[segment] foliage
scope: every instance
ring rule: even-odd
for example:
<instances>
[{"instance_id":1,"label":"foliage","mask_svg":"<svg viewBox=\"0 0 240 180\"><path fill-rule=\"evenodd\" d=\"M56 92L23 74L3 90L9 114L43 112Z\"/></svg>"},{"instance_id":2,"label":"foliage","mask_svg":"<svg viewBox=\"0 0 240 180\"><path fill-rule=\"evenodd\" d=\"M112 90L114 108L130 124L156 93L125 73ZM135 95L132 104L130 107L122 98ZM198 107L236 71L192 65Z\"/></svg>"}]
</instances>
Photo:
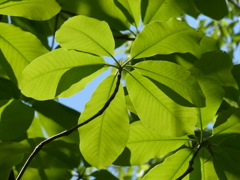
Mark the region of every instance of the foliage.
<instances>
[{"instance_id":1,"label":"foliage","mask_svg":"<svg viewBox=\"0 0 240 180\"><path fill-rule=\"evenodd\" d=\"M149 180L162 179L166 180L179 179L227 179L231 180L240 179L240 146L238 142L240 137L240 111L239 106L240 66L233 63L234 47L238 47L239 33L233 30L237 22L235 14L239 14L239 5L236 1L194 0L81 0L0 0L0 27L0 180L27 179L61 180L70 179L140 179ZM82 112L80 113L58 102L58 97L69 97L77 93L103 72L111 72L98 86ZM186 19L187 15L201 19L196 30L188 25ZM49 47L48 40L52 35L59 44L56 48L54 41ZM119 60L116 51L120 49L124 53ZM111 58L113 63L106 62L105 57ZM208 16L208 22L202 18L202 14ZM225 48L228 52L220 51L221 47Z\"/></svg>"}]
</instances>

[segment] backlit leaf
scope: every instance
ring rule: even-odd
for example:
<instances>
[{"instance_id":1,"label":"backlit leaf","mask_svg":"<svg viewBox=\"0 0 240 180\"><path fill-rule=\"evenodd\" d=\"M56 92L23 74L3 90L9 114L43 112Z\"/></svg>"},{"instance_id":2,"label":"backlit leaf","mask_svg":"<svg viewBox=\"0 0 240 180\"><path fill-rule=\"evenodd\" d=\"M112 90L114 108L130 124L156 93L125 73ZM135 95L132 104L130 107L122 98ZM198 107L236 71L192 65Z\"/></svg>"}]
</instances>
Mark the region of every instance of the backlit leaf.
<instances>
[{"instance_id":1,"label":"backlit leaf","mask_svg":"<svg viewBox=\"0 0 240 180\"><path fill-rule=\"evenodd\" d=\"M192 151L189 149L182 149L177 152L164 160L164 162L156 166L152 169L144 176L143 180L157 180L162 179L167 180L171 180L179 178L187 169L189 164L189 162L192 157Z\"/></svg>"},{"instance_id":2,"label":"backlit leaf","mask_svg":"<svg viewBox=\"0 0 240 180\"><path fill-rule=\"evenodd\" d=\"M210 48L206 50L202 48L202 42L204 42L207 37L203 36L203 34L194 30L194 29L189 26L184 22L175 19L171 19L164 22L155 21L145 26L141 33L139 34L134 42L130 53L133 58L138 59L136 58L149 57L158 54L169 54L177 52L181 53L185 53L187 52L191 53L197 57L199 57L205 51L210 51L215 49L215 46Z\"/></svg>"},{"instance_id":3,"label":"backlit leaf","mask_svg":"<svg viewBox=\"0 0 240 180\"><path fill-rule=\"evenodd\" d=\"M115 45L113 37L110 29L107 23L103 21L100 21L96 19L85 16L79 15L81 16L76 16L66 21L57 32L56 35L56 41L60 43L60 45L64 48L77 50L94 54L101 56L110 56L114 54L114 45Z\"/></svg>"},{"instance_id":4,"label":"backlit leaf","mask_svg":"<svg viewBox=\"0 0 240 180\"><path fill-rule=\"evenodd\" d=\"M18 82L21 77L23 71L26 66L34 59L43 54L48 52L47 50L35 36L28 32L26 32L17 27L13 26L14 25L4 23L0 23L0 48L7 61L3 64L1 65L5 65L2 67L10 66L15 76ZM8 67L9 71L11 71L11 69L10 69ZM11 73L12 72L7 72L7 73Z\"/></svg>"},{"instance_id":5,"label":"backlit leaf","mask_svg":"<svg viewBox=\"0 0 240 180\"><path fill-rule=\"evenodd\" d=\"M156 132L161 135L168 136L183 136L187 134L192 134L197 120L197 112L195 108L187 107L182 106L176 103L167 96L156 87L152 82L135 71L129 73L126 80L127 82L127 87L129 95L136 110L138 115L145 125Z\"/></svg>"},{"instance_id":6,"label":"backlit leaf","mask_svg":"<svg viewBox=\"0 0 240 180\"><path fill-rule=\"evenodd\" d=\"M192 76L190 72L181 66L177 65L177 64L165 61L145 61L134 65L134 66L137 71L143 75L155 80L167 86L180 95L184 98L191 102L193 104L199 107L201 107L205 106L205 98L198 83L194 77Z\"/></svg>"},{"instance_id":7,"label":"backlit leaf","mask_svg":"<svg viewBox=\"0 0 240 180\"><path fill-rule=\"evenodd\" d=\"M129 133L129 121L125 103L125 99L123 89L120 84L119 90L115 97L112 101L107 109L99 116L90 122L79 129L80 137L80 149L83 155L87 162L96 167L101 168L110 164L116 159L119 155L123 151L128 139ZM116 76L112 75L109 76L103 81L101 83L95 91L90 101L86 104L85 108L80 117L79 122L80 123L85 121L97 113L104 105L108 100L112 94L116 86Z\"/></svg>"},{"instance_id":8,"label":"backlit leaf","mask_svg":"<svg viewBox=\"0 0 240 180\"><path fill-rule=\"evenodd\" d=\"M50 19L51 18L57 14L61 9L60 5L54 0L22 0L18 1L9 1L0 5L0 14L6 15L23 17L29 19L33 20L37 20L41 21Z\"/></svg>"},{"instance_id":9,"label":"backlit leaf","mask_svg":"<svg viewBox=\"0 0 240 180\"><path fill-rule=\"evenodd\" d=\"M151 158L154 158L163 156L172 151L175 150L187 142L190 139L186 136L182 137L172 137L162 136L144 126L144 124L140 121L139 121L132 123L130 126L130 134L127 146L131 152L131 157L130 161L132 165L141 164L145 163L145 162Z\"/></svg>"},{"instance_id":10,"label":"backlit leaf","mask_svg":"<svg viewBox=\"0 0 240 180\"><path fill-rule=\"evenodd\" d=\"M67 51L63 49L57 49L40 57L35 60L24 70L21 88L22 93L29 97L41 100L47 99L51 99L58 95L61 96L61 93L65 93L64 95L70 96L76 93L84 88L86 84L98 75L96 71L103 67L105 63L102 58L85 53L73 51L74 50ZM74 88L70 87L74 86Z\"/></svg>"}]
</instances>

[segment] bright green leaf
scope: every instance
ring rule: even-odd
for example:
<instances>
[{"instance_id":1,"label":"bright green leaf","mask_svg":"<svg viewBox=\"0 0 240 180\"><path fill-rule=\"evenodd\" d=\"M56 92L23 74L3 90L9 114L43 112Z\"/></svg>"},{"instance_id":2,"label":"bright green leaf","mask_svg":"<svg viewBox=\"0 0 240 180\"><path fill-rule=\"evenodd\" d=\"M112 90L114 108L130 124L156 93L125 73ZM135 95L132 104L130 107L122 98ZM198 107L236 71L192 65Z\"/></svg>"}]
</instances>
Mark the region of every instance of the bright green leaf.
<instances>
[{"instance_id":1,"label":"bright green leaf","mask_svg":"<svg viewBox=\"0 0 240 180\"><path fill-rule=\"evenodd\" d=\"M9 66L11 66L13 72L18 81L21 77L23 71L26 66L34 59L43 54L48 52L47 50L35 36L28 32L26 32L17 27L13 26L14 25L4 23L0 23L0 48L7 61L6 63L1 65L4 67Z\"/></svg>"},{"instance_id":2,"label":"bright green leaf","mask_svg":"<svg viewBox=\"0 0 240 180\"><path fill-rule=\"evenodd\" d=\"M129 25L127 18L121 10L116 6L115 1L111 0L80 0L82 1L76 0L67 0L69 1L63 0L58 0L59 4L61 4L62 10L65 11L75 13L81 15L83 15L97 19L106 21L109 24L112 29L117 30L124 30L128 29Z\"/></svg>"},{"instance_id":3,"label":"bright green leaf","mask_svg":"<svg viewBox=\"0 0 240 180\"><path fill-rule=\"evenodd\" d=\"M144 0L146 1L142 1L141 8L142 13L143 21L144 24L148 24L153 21L157 20L161 21L165 21L173 17L177 17L183 15L186 9L187 10L189 7L189 2L186 0L177 1L175 0Z\"/></svg>"},{"instance_id":4,"label":"bright green leaf","mask_svg":"<svg viewBox=\"0 0 240 180\"><path fill-rule=\"evenodd\" d=\"M199 109L200 113L201 113L199 121L197 125L200 129L202 126L203 130L214 118L223 100L223 97L225 93L223 89L220 85L219 83L212 79L202 76L196 76L199 83L204 94L206 98L206 107L200 108Z\"/></svg>"},{"instance_id":5,"label":"bright green leaf","mask_svg":"<svg viewBox=\"0 0 240 180\"><path fill-rule=\"evenodd\" d=\"M116 1L115 2L115 3L122 11L128 19L130 23L132 23L135 27L139 27L138 26L140 22L141 14L140 10L141 10L140 6L141 4L141 0L118 0Z\"/></svg>"},{"instance_id":6,"label":"bright green leaf","mask_svg":"<svg viewBox=\"0 0 240 180\"><path fill-rule=\"evenodd\" d=\"M59 42L62 47L68 49L73 49L94 54L101 56L112 56L114 53L114 47L115 45L113 37L110 28L106 22L85 16L79 15L81 16L76 16L66 21L57 32L56 35L56 41Z\"/></svg>"},{"instance_id":7,"label":"bright green leaf","mask_svg":"<svg viewBox=\"0 0 240 180\"><path fill-rule=\"evenodd\" d=\"M194 77L192 76L190 72L181 66L177 65L177 64L165 61L145 61L134 65L134 66L137 71L143 75L155 80L167 86L180 95L195 105L199 107L201 107L205 106L205 98L198 83Z\"/></svg>"},{"instance_id":8,"label":"bright green leaf","mask_svg":"<svg viewBox=\"0 0 240 180\"><path fill-rule=\"evenodd\" d=\"M190 139L186 136L182 137L172 137L162 136L144 126L144 124L140 121L139 121L132 123L130 126L130 134L127 146L131 152L131 157L130 161L132 165L141 164L145 163L145 162L151 158L155 158L163 156L172 151L175 150L187 142Z\"/></svg>"},{"instance_id":9,"label":"bright green leaf","mask_svg":"<svg viewBox=\"0 0 240 180\"><path fill-rule=\"evenodd\" d=\"M0 119L0 139L3 140L11 140L19 137L25 133L31 124L32 121L34 117L34 110L30 107L29 106L24 104L20 101L14 100L2 111Z\"/></svg>"},{"instance_id":10,"label":"bright green leaf","mask_svg":"<svg viewBox=\"0 0 240 180\"><path fill-rule=\"evenodd\" d=\"M83 155L87 162L96 167L101 168L110 164L117 158L119 154L123 151L128 139L129 133L129 121L125 103L125 99L123 89L120 84L119 90L115 97L110 104L103 114L99 116L86 125L85 125L79 129L80 137L80 149ZM111 75L106 78L98 87L92 96L91 100L86 104L85 108L80 117L79 122L80 123L85 121L97 113L104 105L109 99L113 92L116 86L116 76Z\"/></svg>"},{"instance_id":11,"label":"bright green leaf","mask_svg":"<svg viewBox=\"0 0 240 180\"><path fill-rule=\"evenodd\" d=\"M136 59L136 58L149 57L158 54L169 54L177 52L181 53L185 53L187 52L191 53L197 57L199 57L203 52L202 42L204 42L206 38L202 33L196 31L185 23L185 22L174 19L169 20L164 22L155 21L145 26L143 30L137 37L133 44L131 51L131 56ZM210 51L215 49L215 47L212 47L205 51Z\"/></svg>"},{"instance_id":12,"label":"bright green leaf","mask_svg":"<svg viewBox=\"0 0 240 180\"><path fill-rule=\"evenodd\" d=\"M221 19L228 14L228 8L225 0L194 0L197 7L201 12L202 13L214 19L219 20Z\"/></svg>"},{"instance_id":13,"label":"bright green leaf","mask_svg":"<svg viewBox=\"0 0 240 180\"><path fill-rule=\"evenodd\" d=\"M104 66L104 61L102 58L85 53L73 51L74 50L67 51L63 49L57 49L40 57L35 60L24 70L21 88L22 93L29 97L41 100L47 99L51 99L58 95L61 96L61 93L65 93L64 96L70 96L76 93L84 88L86 84L98 75L100 73L96 72L96 71Z\"/></svg>"},{"instance_id":14,"label":"bright green leaf","mask_svg":"<svg viewBox=\"0 0 240 180\"><path fill-rule=\"evenodd\" d=\"M157 180L162 179L167 180L171 180L179 178L187 169L189 164L189 162L192 157L192 151L189 149L182 149L177 152L164 160L164 162L156 166L152 169L144 176L143 180Z\"/></svg>"},{"instance_id":15,"label":"bright green leaf","mask_svg":"<svg viewBox=\"0 0 240 180\"><path fill-rule=\"evenodd\" d=\"M220 122L221 120L221 123L215 124L214 128L213 129L213 133L215 136L218 135L223 135L225 134L238 133L239 135L240 131L240 110L235 111L228 119L219 119ZM218 119L216 120L218 121Z\"/></svg>"},{"instance_id":16,"label":"bright green leaf","mask_svg":"<svg viewBox=\"0 0 240 180\"><path fill-rule=\"evenodd\" d=\"M126 80L127 82L127 87L129 95L138 114L138 115L145 125L161 135L168 136L183 136L187 134L193 134L194 127L197 121L197 112L195 108L181 106L176 103L167 96L156 87L152 82L135 71L129 73Z\"/></svg>"},{"instance_id":17,"label":"bright green leaf","mask_svg":"<svg viewBox=\"0 0 240 180\"><path fill-rule=\"evenodd\" d=\"M3 180L8 180L8 178L13 166L20 163L22 160L24 155L28 149L25 145L19 143L13 142L1 142L0 145L0 170L1 168L0 179Z\"/></svg>"},{"instance_id":18,"label":"bright green leaf","mask_svg":"<svg viewBox=\"0 0 240 180\"><path fill-rule=\"evenodd\" d=\"M42 21L47 20L51 18L57 14L61 9L60 5L54 0L21 0L19 1L11 1L1 4L0 5L0 14L6 15L23 17L28 19Z\"/></svg>"}]
</instances>

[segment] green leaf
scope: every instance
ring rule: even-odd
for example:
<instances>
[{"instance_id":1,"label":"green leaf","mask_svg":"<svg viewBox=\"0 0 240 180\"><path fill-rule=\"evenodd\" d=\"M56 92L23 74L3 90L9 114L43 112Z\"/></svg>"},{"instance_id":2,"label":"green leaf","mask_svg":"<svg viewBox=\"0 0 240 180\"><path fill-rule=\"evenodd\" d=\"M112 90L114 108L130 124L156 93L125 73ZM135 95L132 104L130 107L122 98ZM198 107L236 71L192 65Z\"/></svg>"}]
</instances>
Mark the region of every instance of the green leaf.
<instances>
[{"instance_id":1,"label":"green leaf","mask_svg":"<svg viewBox=\"0 0 240 180\"><path fill-rule=\"evenodd\" d=\"M240 64L236 64L238 65L234 65L232 69L232 73L234 78L238 85L239 90L240 88Z\"/></svg>"},{"instance_id":2,"label":"green leaf","mask_svg":"<svg viewBox=\"0 0 240 180\"><path fill-rule=\"evenodd\" d=\"M21 88L22 93L29 97L41 100L47 99L51 99L58 95L61 96L61 93L64 93L64 96L70 96L76 93L84 88L86 84L98 75L100 73L96 72L96 71L104 66L104 61L102 58L88 54L71 50L67 51L63 49L57 49L40 57L36 59L28 66L26 68L23 73ZM86 72L84 68L86 68Z\"/></svg>"},{"instance_id":3,"label":"green leaf","mask_svg":"<svg viewBox=\"0 0 240 180\"><path fill-rule=\"evenodd\" d=\"M197 7L203 14L217 20L219 20L221 19L228 14L228 7L225 0L194 0Z\"/></svg>"},{"instance_id":4,"label":"green leaf","mask_svg":"<svg viewBox=\"0 0 240 180\"><path fill-rule=\"evenodd\" d=\"M204 50L202 44L206 38L202 33L196 31L185 23L185 22L174 19L169 20L164 22L155 21L145 26L141 33L139 34L134 42L130 53L133 58L138 59L136 58L149 57L158 54L169 54L177 52L182 53L190 52L197 57L200 57ZM211 47L211 48L205 51L210 51L215 49L215 47Z\"/></svg>"},{"instance_id":5,"label":"green leaf","mask_svg":"<svg viewBox=\"0 0 240 180\"><path fill-rule=\"evenodd\" d=\"M156 87L152 82L135 71L128 74L126 79L129 95L138 114L137 114L146 126L158 133L158 134L166 136L183 136L187 134L193 134L194 127L197 121L197 112L195 108L181 106L176 103L167 96Z\"/></svg>"},{"instance_id":6,"label":"green leaf","mask_svg":"<svg viewBox=\"0 0 240 180\"><path fill-rule=\"evenodd\" d=\"M180 95L198 107L202 107L205 106L205 98L198 83L194 77L192 76L190 72L181 66L174 63L169 62L165 61L144 61L134 65L135 69L141 74L157 81L167 86Z\"/></svg>"},{"instance_id":7,"label":"green leaf","mask_svg":"<svg viewBox=\"0 0 240 180\"><path fill-rule=\"evenodd\" d=\"M102 170L98 171L96 171L90 175L95 177L95 179L93 180L107 180L105 179L110 180L118 180L118 178L117 178L112 174L108 171L106 170Z\"/></svg>"},{"instance_id":8,"label":"green leaf","mask_svg":"<svg viewBox=\"0 0 240 180\"><path fill-rule=\"evenodd\" d=\"M197 125L200 129L203 128L203 129L213 120L216 115L219 108L223 100L224 95L225 93L223 89L220 85L219 83L212 79L205 77L201 75L198 75L194 77L196 77L198 82L199 83L204 94L206 98L206 107L200 108L199 109L201 115L200 116L200 120Z\"/></svg>"},{"instance_id":9,"label":"green leaf","mask_svg":"<svg viewBox=\"0 0 240 180\"><path fill-rule=\"evenodd\" d=\"M110 28L106 22L85 16L79 15L81 16L76 16L66 21L57 32L56 35L56 41L59 42L62 47L68 49L73 49L94 54L101 56L112 56L114 53L114 47L115 45L113 37Z\"/></svg>"},{"instance_id":10,"label":"green leaf","mask_svg":"<svg viewBox=\"0 0 240 180\"><path fill-rule=\"evenodd\" d=\"M192 151L189 149L185 149L187 148L180 150L171 156L165 159L164 162L156 166L152 169L144 176L143 180L157 180L162 179L167 180L171 180L179 178L186 170L188 168L189 162L192 157Z\"/></svg>"},{"instance_id":11,"label":"green leaf","mask_svg":"<svg viewBox=\"0 0 240 180\"><path fill-rule=\"evenodd\" d=\"M3 78L0 77L0 99L9 99L13 98L18 99L20 96L20 91L13 82L7 79Z\"/></svg>"},{"instance_id":12,"label":"green leaf","mask_svg":"<svg viewBox=\"0 0 240 180\"><path fill-rule=\"evenodd\" d=\"M110 104L103 114L99 116L90 122L79 129L80 137L80 149L83 155L87 162L96 167L101 168L110 164L117 158L119 154L123 151L128 139L129 133L129 121L125 103L125 99L123 89L120 84L119 90L115 97ZM79 124L85 121L97 113L105 104L109 99L113 92L116 86L116 76L110 75L103 81L101 83L95 91L90 101L86 104L85 108L80 117Z\"/></svg>"},{"instance_id":13,"label":"green leaf","mask_svg":"<svg viewBox=\"0 0 240 180\"><path fill-rule=\"evenodd\" d=\"M95 1L89 0L80 0L82 1L76 0L67 0L69 1L62 0L58 0L59 4L61 4L62 10L68 12L95 18L96 19L103 20L107 22L113 30L125 30L129 28L129 23L124 13L116 6L115 1L111 0L93 0Z\"/></svg>"},{"instance_id":14,"label":"green leaf","mask_svg":"<svg viewBox=\"0 0 240 180\"><path fill-rule=\"evenodd\" d=\"M159 1L153 0L146 0L141 2L141 9L143 21L144 24L148 24L153 21L157 20L161 21L165 21L171 18L172 17L177 17L183 15L186 9L187 10L189 7L189 2L186 0L181 0L181 2L174 0L157 0Z\"/></svg>"},{"instance_id":15,"label":"green leaf","mask_svg":"<svg viewBox=\"0 0 240 180\"><path fill-rule=\"evenodd\" d=\"M19 137L25 133L31 124L32 121L34 117L34 110L30 107L29 106L24 104L20 101L16 100L14 100L6 107L5 108L1 114L0 123L0 139L3 140L11 140Z\"/></svg>"},{"instance_id":16,"label":"green leaf","mask_svg":"<svg viewBox=\"0 0 240 180\"><path fill-rule=\"evenodd\" d=\"M0 14L6 15L23 17L28 19L42 21L47 20L51 18L57 14L61 9L60 5L54 0L22 0L18 1L9 1L0 5Z\"/></svg>"},{"instance_id":17,"label":"green leaf","mask_svg":"<svg viewBox=\"0 0 240 180\"><path fill-rule=\"evenodd\" d=\"M130 158L131 165L139 165L144 163L151 158L155 158L163 156L170 152L175 150L186 143L190 139L186 136L182 137L172 137L162 136L151 130L146 127L141 121L133 122L130 126L130 134L127 146L131 152L131 160Z\"/></svg>"},{"instance_id":18,"label":"green leaf","mask_svg":"<svg viewBox=\"0 0 240 180\"><path fill-rule=\"evenodd\" d=\"M214 79L219 82L220 85L225 86L232 86L237 88L237 85L232 75L231 70L233 68L233 64L231 59L229 55L225 52L221 51L212 51L214 52L209 52L202 55L200 59L195 62L195 67L196 67L201 70L204 74L206 76L210 78Z\"/></svg>"},{"instance_id":19,"label":"green leaf","mask_svg":"<svg viewBox=\"0 0 240 180\"><path fill-rule=\"evenodd\" d=\"M22 161L24 154L28 149L25 145L19 143L13 142L1 142L0 145L0 171L1 171L0 175L0 179L3 180L8 180L8 178L13 166L18 164Z\"/></svg>"},{"instance_id":20,"label":"green leaf","mask_svg":"<svg viewBox=\"0 0 240 180\"><path fill-rule=\"evenodd\" d=\"M138 26L140 22L141 14L140 9L141 11L141 0L115 0L115 4L118 6L128 19L128 21L136 27L138 27Z\"/></svg>"},{"instance_id":21,"label":"green leaf","mask_svg":"<svg viewBox=\"0 0 240 180\"><path fill-rule=\"evenodd\" d=\"M213 133L216 137L216 135L221 135L235 133L240 133L240 111L239 109L235 111L230 117L226 119L222 118L218 118L216 123L215 124L213 129Z\"/></svg>"},{"instance_id":22,"label":"green leaf","mask_svg":"<svg viewBox=\"0 0 240 180\"><path fill-rule=\"evenodd\" d=\"M0 23L0 48L7 61L3 64L2 65L5 69L6 65L11 66L13 72L18 81L21 77L24 68L34 59L43 54L48 52L47 50L35 36L28 32L25 32L19 28L14 26L10 24L2 23ZM10 73L11 69L7 68L9 69L8 74Z\"/></svg>"}]
</instances>

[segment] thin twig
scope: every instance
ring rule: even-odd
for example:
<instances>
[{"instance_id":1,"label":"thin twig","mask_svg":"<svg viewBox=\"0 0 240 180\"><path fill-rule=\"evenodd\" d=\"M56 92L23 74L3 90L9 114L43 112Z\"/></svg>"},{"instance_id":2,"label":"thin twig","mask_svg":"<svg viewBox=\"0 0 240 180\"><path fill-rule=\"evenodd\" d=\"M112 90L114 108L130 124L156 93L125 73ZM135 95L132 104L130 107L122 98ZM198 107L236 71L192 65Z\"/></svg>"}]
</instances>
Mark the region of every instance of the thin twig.
<instances>
[{"instance_id":1,"label":"thin twig","mask_svg":"<svg viewBox=\"0 0 240 180\"><path fill-rule=\"evenodd\" d=\"M181 180L186 176L191 173L194 169L193 167L194 161L197 156L199 152L202 147L202 145L198 145L196 150L193 155L193 156L189 162L189 164L188 168L184 173L183 175L182 175L178 178L175 180Z\"/></svg>"},{"instance_id":2,"label":"thin twig","mask_svg":"<svg viewBox=\"0 0 240 180\"><path fill-rule=\"evenodd\" d=\"M236 2L233 0L228 0L229 2L233 4L236 8L240 9L240 5Z\"/></svg>"},{"instance_id":3,"label":"thin twig","mask_svg":"<svg viewBox=\"0 0 240 180\"><path fill-rule=\"evenodd\" d=\"M134 41L135 39L136 38L128 37L127 35L124 35L120 36L114 36L114 39L121 39L125 40Z\"/></svg>"},{"instance_id":4,"label":"thin twig","mask_svg":"<svg viewBox=\"0 0 240 180\"><path fill-rule=\"evenodd\" d=\"M75 126L70 129L64 131L49 138L43 141L37 145L31 154L26 161L24 165L18 175L16 179L16 180L20 180L22 176L27 168L27 167L31 161L42 148L45 145L58 138L65 136L67 136L73 132L80 127L81 127L87 124L96 118L104 113L104 112L108 107L112 101L115 97L118 91L121 79L121 75L122 69L119 69L117 83L116 81L116 86L113 93L112 94L108 100L104 105L97 113L87 120L82 123L79 124Z\"/></svg>"}]
</instances>

